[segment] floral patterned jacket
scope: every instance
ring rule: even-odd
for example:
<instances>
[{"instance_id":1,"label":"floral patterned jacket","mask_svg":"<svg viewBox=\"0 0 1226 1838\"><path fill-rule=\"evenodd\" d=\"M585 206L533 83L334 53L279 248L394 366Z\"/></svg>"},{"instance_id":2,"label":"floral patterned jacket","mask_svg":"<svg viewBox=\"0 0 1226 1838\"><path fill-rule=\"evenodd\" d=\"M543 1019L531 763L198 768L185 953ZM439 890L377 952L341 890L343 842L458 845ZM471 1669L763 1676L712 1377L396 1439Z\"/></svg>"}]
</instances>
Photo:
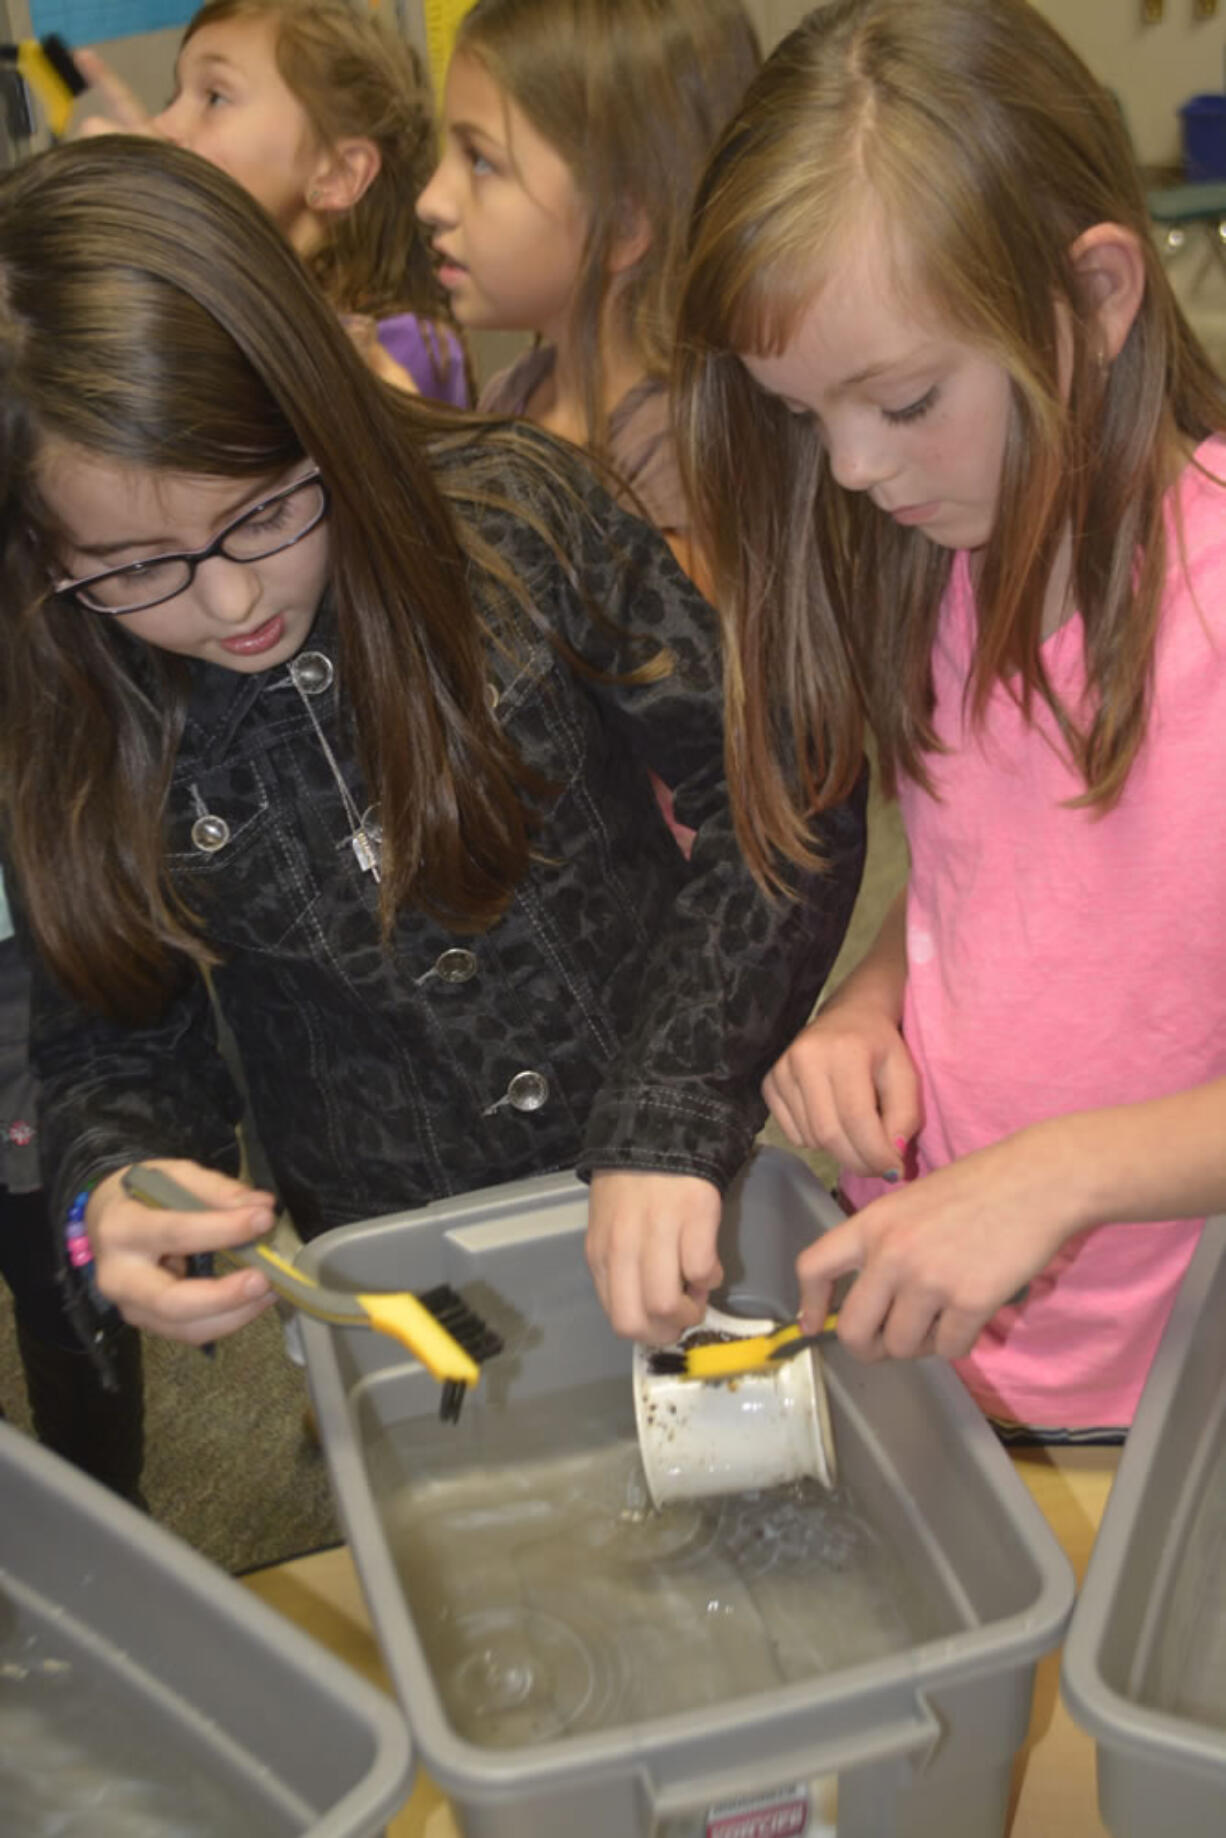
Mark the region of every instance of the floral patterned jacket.
<instances>
[{"instance_id":1,"label":"floral patterned jacket","mask_svg":"<svg viewBox=\"0 0 1226 1838\"><path fill-rule=\"evenodd\" d=\"M533 516L485 507L481 533L531 586L532 612L517 614L513 645L489 644L489 699L520 753L550 782L532 865L505 916L483 935L453 935L414 909L402 913L389 950L379 944L376 883L355 854L353 812L368 811L335 671L334 616L325 602L306 647L289 665L251 676L193 662L192 695L165 817L172 879L223 959L213 983L245 1072L252 1120L282 1200L303 1236L442 1196L569 1166L659 1169L701 1174L723 1187L746 1156L764 1115L758 1084L773 1060L804 1022L839 949L862 874L864 787L818 825L830 866L785 903L767 900L747 872L734 839L724 779L717 621L654 532L584 482L569 512L539 494L510 456L503 485ZM178 1155L234 1171L240 1102L202 980L192 973L155 1023L126 1029L79 1009L36 970L31 1050L43 1087L43 1164L59 1218L86 1183L135 1158ZM676 816L698 832L688 863L667 833L647 768L674 788ZM669 649L675 667L653 682L624 681L646 652ZM560 530L564 566L531 522L545 513ZM555 638L593 668L577 671Z\"/></svg>"}]
</instances>

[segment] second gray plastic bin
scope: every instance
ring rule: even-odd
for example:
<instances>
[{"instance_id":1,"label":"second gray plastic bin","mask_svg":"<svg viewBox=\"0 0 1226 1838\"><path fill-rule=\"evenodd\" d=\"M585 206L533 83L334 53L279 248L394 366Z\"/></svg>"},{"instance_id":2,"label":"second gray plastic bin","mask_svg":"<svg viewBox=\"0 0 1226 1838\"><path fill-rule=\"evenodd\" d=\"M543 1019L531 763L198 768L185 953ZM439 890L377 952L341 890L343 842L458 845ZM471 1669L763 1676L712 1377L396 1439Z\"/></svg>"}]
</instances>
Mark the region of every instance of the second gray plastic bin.
<instances>
[{"instance_id":1,"label":"second gray plastic bin","mask_svg":"<svg viewBox=\"0 0 1226 1838\"><path fill-rule=\"evenodd\" d=\"M1061 1676L1064 1695L1073 1717L1096 1737L1100 1811L1113 1838L1221 1838L1226 1831L1226 1217L1210 1221L1186 1275L1148 1378L1106 1507L1067 1639Z\"/></svg>"},{"instance_id":2,"label":"second gray plastic bin","mask_svg":"<svg viewBox=\"0 0 1226 1838\"><path fill-rule=\"evenodd\" d=\"M408 1792L411 1764L408 1734L396 1705L175 1537L16 1430L0 1423L0 1832L11 1838L376 1838Z\"/></svg>"},{"instance_id":3,"label":"second gray plastic bin","mask_svg":"<svg viewBox=\"0 0 1226 1838\"><path fill-rule=\"evenodd\" d=\"M614 1335L599 1306L583 1256L588 1191L564 1174L452 1200L324 1236L308 1248L311 1265L325 1280L372 1289L452 1283L507 1339L507 1352L488 1367L455 1428L438 1424L438 1386L383 1337L306 1322L307 1364L335 1489L382 1650L424 1766L449 1795L468 1838L706 1838L707 1834L809 1831L792 1785L838 1775L838 1838L997 1838L1003 1832L1014 1756L1027 1731L1036 1658L1058 1642L1074 1598L1071 1571L1044 1521L955 1375L938 1362L861 1367L833 1346L825 1366L842 1476L859 1508L938 1607L936 1625L910 1648L720 1702L510 1748L487 1747L458 1735L433 1676L414 1610L393 1554L389 1518L396 1479L413 1484L413 1460L479 1463L500 1453L524 1408L555 1408L563 1432L575 1388L600 1384L624 1405L618 1432L635 1438L629 1346ZM731 1296L744 1312L795 1308L794 1257L841 1214L809 1169L794 1155L762 1150L727 1202L721 1251Z\"/></svg>"}]
</instances>

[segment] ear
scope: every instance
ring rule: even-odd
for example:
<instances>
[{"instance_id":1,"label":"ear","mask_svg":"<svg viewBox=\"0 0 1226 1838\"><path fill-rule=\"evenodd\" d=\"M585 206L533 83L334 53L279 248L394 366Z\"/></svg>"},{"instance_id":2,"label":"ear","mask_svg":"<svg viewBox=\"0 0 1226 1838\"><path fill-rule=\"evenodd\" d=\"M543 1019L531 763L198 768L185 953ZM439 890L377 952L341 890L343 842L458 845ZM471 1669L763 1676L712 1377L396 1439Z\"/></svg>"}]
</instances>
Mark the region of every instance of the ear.
<instances>
[{"instance_id":1,"label":"ear","mask_svg":"<svg viewBox=\"0 0 1226 1838\"><path fill-rule=\"evenodd\" d=\"M639 263L651 245L652 235L647 213L640 205L628 205L611 244L606 263L607 272L611 278L624 275Z\"/></svg>"},{"instance_id":2,"label":"ear","mask_svg":"<svg viewBox=\"0 0 1226 1838\"><path fill-rule=\"evenodd\" d=\"M323 157L307 191L307 203L310 209L322 213L347 212L356 205L377 176L381 167L381 155L374 141L364 137L350 137L334 144Z\"/></svg>"},{"instance_id":3,"label":"ear","mask_svg":"<svg viewBox=\"0 0 1226 1838\"><path fill-rule=\"evenodd\" d=\"M1136 233L1116 223L1104 222L1092 226L1077 238L1069 252L1084 304L1093 323L1092 343L1100 363L1109 364L1122 348L1143 300L1146 282L1145 260Z\"/></svg>"}]
</instances>

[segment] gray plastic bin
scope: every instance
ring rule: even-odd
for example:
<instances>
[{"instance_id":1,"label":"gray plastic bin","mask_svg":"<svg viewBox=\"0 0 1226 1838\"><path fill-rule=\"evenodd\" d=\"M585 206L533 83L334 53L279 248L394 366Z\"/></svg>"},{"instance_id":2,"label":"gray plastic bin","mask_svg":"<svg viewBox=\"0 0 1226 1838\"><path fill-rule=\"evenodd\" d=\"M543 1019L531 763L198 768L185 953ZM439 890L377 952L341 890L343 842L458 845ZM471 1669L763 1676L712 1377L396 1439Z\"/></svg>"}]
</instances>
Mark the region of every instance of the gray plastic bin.
<instances>
[{"instance_id":1,"label":"gray plastic bin","mask_svg":"<svg viewBox=\"0 0 1226 1838\"><path fill-rule=\"evenodd\" d=\"M85 1834L101 1838L374 1838L406 1797L411 1773L409 1736L395 1704L173 1536L8 1425L0 1426L0 1832L22 1838Z\"/></svg>"},{"instance_id":2,"label":"gray plastic bin","mask_svg":"<svg viewBox=\"0 0 1226 1838\"><path fill-rule=\"evenodd\" d=\"M930 1637L906 1651L733 1700L507 1749L466 1741L449 1721L392 1553L387 1516L400 1462L426 1461L476 1464L514 1437L516 1413L555 1399L561 1423L578 1387L599 1384L625 1403L618 1433L635 1438L629 1346L612 1333L597 1302L583 1255L587 1190L569 1175L555 1175L356 1226L313 1241L309 1260L324 1279L372 1287L453 1285L507 1337L507 1352L489 1366L455 1428L437 1423L438 1386L385 1337L306 1323L308 1369L340 1507L380 1643L423 1763L449 1796L469 1838L684 1838L804 1830L791 1785L837 1774L839 1838L995 1838L1003 1831L1014 1755L1026 1734L1036 1658L1058 1641L1072 1605L1073 1579L1062 1553L1005 1455L953 1373L936 1362L864 1368L832 1348L826 1370L842 1476L850 1493L940 1609ZM722 1252L730 1294L746 1313L795 1302L794 1257L840 1214L818 1181L796 1156L767 1149L756 1155L728 1203Z\"/></svg>"},{"instance_id":3,"label":"gray plastic bin","mask_svg":"<svg viewBox=\"0 0 1226 1838\"><path fill-rule=\"evenodd\" d=\"M1149 1376L1117 1473L1072 1620L1063 1659L1062 1690L1071 1713L1097 1740L1098 1791L1101 1816L1115 1838L1221 1838L1226 1831L1226 1221L1225 1217L1210 1221L1186 1275Z\"/></svg>"}]
</instances>

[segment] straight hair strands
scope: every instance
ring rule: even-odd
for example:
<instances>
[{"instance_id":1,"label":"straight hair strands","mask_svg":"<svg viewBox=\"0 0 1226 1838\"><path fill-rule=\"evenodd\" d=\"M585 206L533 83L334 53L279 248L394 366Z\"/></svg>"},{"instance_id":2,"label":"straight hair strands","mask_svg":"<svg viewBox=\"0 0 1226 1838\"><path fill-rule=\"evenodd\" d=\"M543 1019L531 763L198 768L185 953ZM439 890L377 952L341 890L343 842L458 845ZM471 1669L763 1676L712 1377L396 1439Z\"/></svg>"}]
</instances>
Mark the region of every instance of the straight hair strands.
<instances>
[{"instance_id":1,"label":"straight hair strands","mask_svg":"<svg viewBox=\"0 0 1226 1838\"><path fill-rule=\"evenodd\" d=\"M1028 712L1037 696L1052 710L1090 805L1107 809L1118 799L1144 733L1155 635L1167 563L1162 504L1175 464L1211 431L1226 427L1226 392L1179 311L1150 234L1143 193L1117 103L1025 0L830 0L779 45L715 149L696 202L680 310L675 378L682 464L725 623L729 770L741 842L760 879L777 884L785 862L809 860L808 815L843 793L862 745L862 707L873 724L887 790L902 772L927 785L924 755L934 748L930 654L953 558L918 531L899 527L829 476L819 429L758 390L737 354L778 354L871 212L896 241L901 288L1008 372L1013 404L995 525L977 579L979 634L967 698L975 719L1004 682ZM1119 356L1105 369L1093 353L1093 305L1079 290L1070 250L1083 231L1104 221L1132 230L1145 259L1146 295ZM1072 590L1083 624L1090 706L1085 713L1063 708L1044 670L1041 649L1044 592L1059 543L1072 533ZM1071 372L1060 376L1060 322L1071 332Z\"/></svg>"},{"instance_id":2,"label":"straight hair strands","mask_svg":"<svg viewBox=\"0 0 1226 1838\"><path fill-rule=\"evenodd\" d=\"M154 1009L187 959L207 964L212 955L167 884L161 814L185 711L184 662L53 596L57 533L39 496L39 457L47 442L67 443L123 466L259 481L310 455L330 491L330 590L337 608L339 671L364 773L384 825L381 914L386 935L398 908L411 901L460 929L480 929L502 913L530 858L529 778L487 709L484 631L467 585L474 564L501 590L519 591L464 520L463 502L497 495L498 457L456 433L456 421L377 384L295 255L260 209L226 176L190 154L143 139L109 136L52 148L0 182L0 538L3 542L5 671L0 672L0 782L6 838L32 931L54 973L76 997L125 1019ZM448 468L447 498L436 484L429 455L475 448Z\"/></svg>"},{"instance_id":3,"label":"straight hair strands","mask_svg":"<svg viewBox=\"0 0 1226 1838\"><path fill-rule=\"evenodd\" d=\"M628 272L618 275L616 331L652 379L667 379L671 362L676 304L690 208L706 157L760 64L759 41L740 0L477 0L460 23L455 50L476 57L515 107L566 162L589 212L588 236L571 320L577 350L582 353L590 447L604 459L607 434L600 346L602 320L610 285L610 259L620 238L637 227L647 231L647 247Z\"/></svg>"},{"instance_id":4,"label":"straight hair strands","mask_svg":"<svg viewBox=\"0 0 1226 1838\"><path fill-rule=\"evenodd\" d=\"M332 147L353 136L372 140L379 154L379 171L351 209L330 215L327 234L307 264L337 310L382 317L408 309L438 319L448 319L446 296L437 284L429 249L415 215L415 200L432 170L436 149L432 102L425 74L413 47L359 0L206 0L185 30L184 45L199 31L235 20L267 21L275 35L275 59L281 78L302 107L319 146Z\"/></svg>"}]
</instances>

